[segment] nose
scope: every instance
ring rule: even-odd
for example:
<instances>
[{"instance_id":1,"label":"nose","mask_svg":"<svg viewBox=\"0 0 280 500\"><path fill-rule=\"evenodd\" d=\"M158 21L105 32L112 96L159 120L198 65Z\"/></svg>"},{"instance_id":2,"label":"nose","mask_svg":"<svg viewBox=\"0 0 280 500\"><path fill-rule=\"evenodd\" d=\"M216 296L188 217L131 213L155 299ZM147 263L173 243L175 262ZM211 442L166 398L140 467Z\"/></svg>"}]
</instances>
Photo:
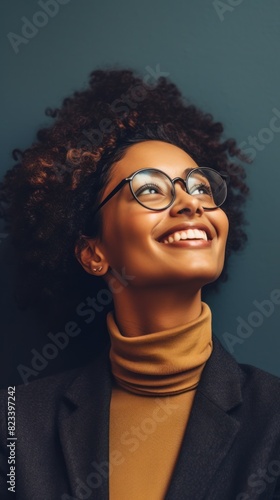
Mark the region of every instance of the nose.
<instances>
[{"instance_id":1,"label":"nose","mask_svg":"<svg viewBox=\"0 0 280 500\"><path fill-rule=\"evenodd\" d=\"M175 197L174 203L172 205L170 211L171 215L175 215L185 213L202 215L204 211L203 206L202 208L201 202L197 197L189 194L186 190L186 186L184 180L180 178L176 178L174 181Z\"/></svg>"}]
</instances>

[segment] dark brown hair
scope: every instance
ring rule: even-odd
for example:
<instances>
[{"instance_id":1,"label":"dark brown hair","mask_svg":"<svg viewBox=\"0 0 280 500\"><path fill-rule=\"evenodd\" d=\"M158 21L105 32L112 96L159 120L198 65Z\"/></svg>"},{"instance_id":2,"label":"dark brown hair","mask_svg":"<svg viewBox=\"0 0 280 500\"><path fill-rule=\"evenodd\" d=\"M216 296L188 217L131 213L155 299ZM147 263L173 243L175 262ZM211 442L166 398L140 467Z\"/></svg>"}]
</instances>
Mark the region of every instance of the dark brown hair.
<instances>
[{"instance_id":1,"label":"dark brown hair","mask_svg":"<svg viewBox=\"0 0 280 500\"><path fill-rule=\"evenodd\" d=\"M246 172L237 160L244 160L234 140L223 138L223 126L207 114L185 101L177 87L165 78L160 78L154 85L149 85L139 76L129 70L95 70L90 76L89 87L64 100L60 109L47 109L46 114L55 120L50 127L39 130L36 143L24 151L14 150L14 156L18 162L6 175L1 185L0 194L5 220L15 248L18 267L17 298L21 307L38 306L48 298L55 300L62 297L66 300L84 295L89 283L92 291L93 281L100 287L100 278L93 278L84 271L75 257L74 249L82 234L95 235L100 229L100 219L92 215L110 175L110 168L115 161L120 159L129 145L145 140L162 140L178 146L184 150L201 166L207 166L229 174L228 198L223 207L229 218L230 226L226 257L243 247L245 241L243 205L249 190L244 181ZM224 269L222 279L227 275Z\"/></svg>"}]
</instances>

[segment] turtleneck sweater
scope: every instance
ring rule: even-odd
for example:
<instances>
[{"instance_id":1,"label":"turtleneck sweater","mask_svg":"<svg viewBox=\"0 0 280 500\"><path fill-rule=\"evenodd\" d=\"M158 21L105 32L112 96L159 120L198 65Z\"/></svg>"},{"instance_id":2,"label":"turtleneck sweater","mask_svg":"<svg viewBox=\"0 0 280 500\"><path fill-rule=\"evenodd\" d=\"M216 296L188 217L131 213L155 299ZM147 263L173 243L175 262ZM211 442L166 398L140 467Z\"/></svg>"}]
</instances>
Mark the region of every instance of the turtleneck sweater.
<instances>
[{"instance_id":1,"label":"turtleneck sweater","mask_svg":"<svg viewBox=\"0 0 280 500\"><path fill-rule=\"evenodd\" d=\"M163 500L168 488L176 463L191 410L196 390L205 364L212 353L211 312L207 304L203 303L201 313L197 319L180 327L135 337L123 336L119 330L112 312L107 315L107 325L111 341L110 358L113 381L113 386L110 409L110 434L109 439L110 473L109 482L110 500Z\"/></svg>"}]
</instances>

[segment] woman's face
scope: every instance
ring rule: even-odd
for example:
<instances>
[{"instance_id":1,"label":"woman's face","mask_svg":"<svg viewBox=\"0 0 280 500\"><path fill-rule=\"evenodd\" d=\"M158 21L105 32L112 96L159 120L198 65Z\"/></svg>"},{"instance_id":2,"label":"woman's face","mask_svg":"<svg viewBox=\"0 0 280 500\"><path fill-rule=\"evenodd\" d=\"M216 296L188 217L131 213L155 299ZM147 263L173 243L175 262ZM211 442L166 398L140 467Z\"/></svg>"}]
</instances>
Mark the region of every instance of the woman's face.
<instances>
[{"instance_id":1,"label":"woman's face","mask_svg":"<svg viewBox=\"0 0 280 500\"><path fill-rule=\"evenodd\" d=\"M223 268L225 248L228 231L228 218L221 208L209 211L203 209L199 200L185 192L184 187L180 182L175 182L176 198L172 206L160 212L149 210L140 205L133 197L128 183L101 208L102 220L102 232L99 245L110 267L119 273L134 276L129 282L129 286L138 287L172 285L185 282L200 287L218 278ZM122 159L113 165L111 178L103 194L103 200L122 179L143 168L153 168L162 170L172 178L179 177L186 178L185 170L198 167L194 160L185 152L176 146L160 141L146 141L130 146ZM180 237L170 238L176 233L182 236L183 231L189 238L176 241ZM189 229L195 230L192 234Z\"/></svg>"}]
</instances>

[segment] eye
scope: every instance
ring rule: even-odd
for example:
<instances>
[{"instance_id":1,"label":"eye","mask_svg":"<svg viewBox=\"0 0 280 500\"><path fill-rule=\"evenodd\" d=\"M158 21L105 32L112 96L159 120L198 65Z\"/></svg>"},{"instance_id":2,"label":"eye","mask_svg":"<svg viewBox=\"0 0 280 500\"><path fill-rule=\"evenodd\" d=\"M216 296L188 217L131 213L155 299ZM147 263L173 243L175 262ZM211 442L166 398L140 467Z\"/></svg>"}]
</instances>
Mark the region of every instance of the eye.
<instances>
[{"instance_id":1,"label":"eye","mask_svg":"<svg viewBox=\"0 0 280 500\"><path fill-rule=\"evenodd\" d=\"M191 195L207 195L211 197L212 197L212 191L210 185L202 183L201 183L198 185L193 186L190 192Z\"/></svg>"},{"instance_id":2,"label":"eye","mask_svg":"<svg viewBox=\"0 0 280 500\"><path fill-rule=\"evenodd\" d=\"M153 195L157 194L161 195L165 195L167 193L164 193L161 187L153 183L149 183L151 184L146 184L142 186L135 192L136 196L147 195Z\"/></svg>"}]
</instances>

